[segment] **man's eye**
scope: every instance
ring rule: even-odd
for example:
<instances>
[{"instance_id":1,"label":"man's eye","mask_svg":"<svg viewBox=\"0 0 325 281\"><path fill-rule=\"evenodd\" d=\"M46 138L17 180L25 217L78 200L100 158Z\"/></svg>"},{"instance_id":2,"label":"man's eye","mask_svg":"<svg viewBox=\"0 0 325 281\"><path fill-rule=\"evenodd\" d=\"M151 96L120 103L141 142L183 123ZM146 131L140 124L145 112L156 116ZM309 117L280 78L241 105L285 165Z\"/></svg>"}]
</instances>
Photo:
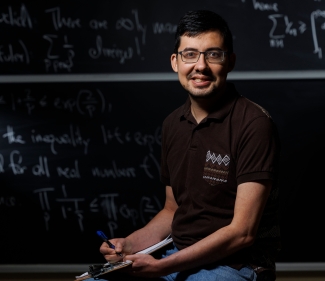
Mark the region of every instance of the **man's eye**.
<instances>
[{"instance_id":1,"label":"man's eye","mask_svg":"<svg viewBox=\"0 0 325 281\"><path fill-rule=\"evenodd\" d=\"M195 52L187 52L183 53L183 56L187 58L192 58L197 56L197 53Z\"/></svg>"},{"instance_id":2,"label":"man's eye","mask_svg":"<svg viewBox=\"0 0 325 281\"><path fill-rule=\"evenodd\" d=\"M214 52L210 52L208 53L208 57L215 58L219 58L221 55L221 53L216 51Z\"/></svg>"}]
</instances>

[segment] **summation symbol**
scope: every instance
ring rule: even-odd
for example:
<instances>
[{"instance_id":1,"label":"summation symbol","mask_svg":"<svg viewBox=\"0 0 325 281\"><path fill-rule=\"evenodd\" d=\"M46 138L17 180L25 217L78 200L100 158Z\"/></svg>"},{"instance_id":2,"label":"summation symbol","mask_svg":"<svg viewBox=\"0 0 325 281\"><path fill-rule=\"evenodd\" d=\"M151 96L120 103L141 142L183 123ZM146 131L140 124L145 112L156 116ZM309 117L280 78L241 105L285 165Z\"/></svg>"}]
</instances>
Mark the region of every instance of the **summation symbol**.
<instances>
[{"instance_id":1,"label":"summation symbol","mask_svg":"<svg viewBox=\"0 0 325 281\"><path fill-rule=\"evenodd\" d=\"M272 14L274 15L269 15L268 17L273 23L272 29L271 29L269 34L270 40L270 46L273 47L279 48L284 48L284 41L283 41L286 35L287 34L294 37L298 36L299 33L304 33L306 30L306 25L303 21L299 21L299 26L298 28L294 27L294 22L290 21L288 16L287 15L277 14ZM283 20L285 29L281 31L281 25L278 23L282 20Z\"/></svg>"}]
</instances>

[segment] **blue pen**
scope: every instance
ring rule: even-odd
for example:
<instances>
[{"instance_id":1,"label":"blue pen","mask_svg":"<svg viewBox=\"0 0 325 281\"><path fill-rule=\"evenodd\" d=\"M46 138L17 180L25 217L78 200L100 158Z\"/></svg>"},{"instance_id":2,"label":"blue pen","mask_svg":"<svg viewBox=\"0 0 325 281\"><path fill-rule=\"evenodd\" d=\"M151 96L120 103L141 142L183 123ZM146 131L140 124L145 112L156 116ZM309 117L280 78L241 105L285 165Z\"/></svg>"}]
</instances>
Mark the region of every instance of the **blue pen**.
<instances>
[{"instance_id":1,"label":"blue pen","mask_svg":"<svg viewBox=\"0 0 325 281\"><path fill-rule=\"evenodd\" d=\"M105 234L101 231L97 231L97 235L101 237L103 241L107 243L108 244L110 248L115 249L115 247L108 239ZM116 253L120 256L123 257L123 254L121 253Z\"/></svg>"}]
</instances>

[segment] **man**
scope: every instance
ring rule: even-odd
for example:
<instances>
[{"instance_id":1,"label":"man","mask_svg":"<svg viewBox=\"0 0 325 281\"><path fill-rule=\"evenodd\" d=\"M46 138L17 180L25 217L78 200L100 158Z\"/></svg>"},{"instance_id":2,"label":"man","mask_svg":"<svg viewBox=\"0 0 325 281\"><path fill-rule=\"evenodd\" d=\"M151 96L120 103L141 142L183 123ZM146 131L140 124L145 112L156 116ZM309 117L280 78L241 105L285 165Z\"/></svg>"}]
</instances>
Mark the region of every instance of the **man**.
<instances>
[{"instance_id":1,"label":"man","mask_svg":"<svg viewBox=\"0 0 325 281\"><path fill-rule=\"evenodd\" d=\"M103 243L100 250L106 260L112 263L122 259L117 253L122 253L123 259L134 261L126 270L127 275L137 279L152 278L159 280L232 280L258 280L275 280L275 255L278 249L279 239L279 230L277 219L278 192L276 186L279 146L277 131L270 116L264 109L237 93L233 84L226 82L228 73L234 69L236 57L233 52L232 35L225 21L212 11L188 11L178 25L174 52L171 57L171 64L174 71L178 73L179 80L189 96L185 104L170 114L163 123L162 142L161 178L166 187L166 199L164 207L147 225L124 238L117 238L109 240L115 245L115 251ZM171 232L175 247L167 250L163 258L155 258L151 255L139 254L132 254L164 239ZM114 274L106 276L109 280Z\"/></svg>"}]
</instances>

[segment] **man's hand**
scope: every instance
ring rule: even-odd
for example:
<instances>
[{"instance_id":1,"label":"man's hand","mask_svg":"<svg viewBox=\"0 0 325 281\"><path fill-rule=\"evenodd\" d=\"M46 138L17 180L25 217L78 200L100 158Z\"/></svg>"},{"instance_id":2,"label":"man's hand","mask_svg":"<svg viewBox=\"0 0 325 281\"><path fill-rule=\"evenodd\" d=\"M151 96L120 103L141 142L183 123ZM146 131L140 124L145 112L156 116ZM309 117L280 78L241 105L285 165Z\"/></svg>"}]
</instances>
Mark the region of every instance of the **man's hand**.
<instances>
[{"instance_id":1,"label":"man's hand","mask_svg":"<svg viewBox=\"0 0 325 281\"><path fill-rule=\"evenodd\" d=\"M160 261L148 254L136 254L132 255L129 255L125 256L124 260L128 260L133 261L131 265L127 270L130 275L141 277L152 278L159 277L164 275L161 268L158 266L161 264Z\"/></svg>"},{"instance_id":2,"label":"man's hand","mask_svg":"<svg viewBox=\"0 0 325 281\"><path fill-rule=\"evenodd\" d=\"M130 254L132 252L128 249L132 249L131 248L128 244L128 243L127 239L123 238L113 238L115 239L110 239L110 242L115 245L115 249L110 248L109 245L105 242L101 245L100 250L100 252L108 262L113 263L120 261L124 258L126 254Z\"/></svg>"}]
</instances>

